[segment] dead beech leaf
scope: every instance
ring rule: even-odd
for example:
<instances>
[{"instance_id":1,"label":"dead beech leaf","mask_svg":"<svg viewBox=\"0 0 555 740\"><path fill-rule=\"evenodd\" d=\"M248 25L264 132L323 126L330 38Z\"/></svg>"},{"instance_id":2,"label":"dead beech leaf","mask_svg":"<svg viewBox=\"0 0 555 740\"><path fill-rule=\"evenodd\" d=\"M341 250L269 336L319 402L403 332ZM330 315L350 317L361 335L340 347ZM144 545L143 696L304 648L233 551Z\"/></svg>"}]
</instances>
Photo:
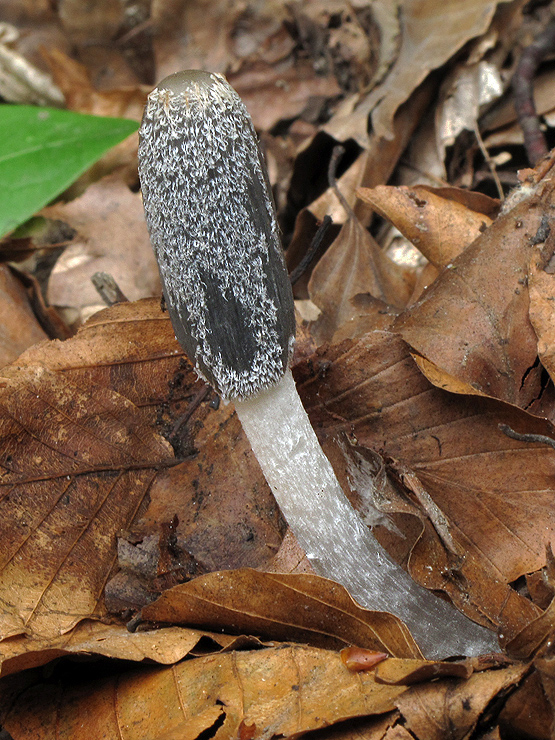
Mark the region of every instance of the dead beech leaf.
<instances>
[{"instance_id":1,"label":"dead beech leaf","mask_svg":"<svg viewBox=\"0 0 555 740\"><path fill-rule=\"evenodd\" d=\"M143 532L155 532L160 522L169 521L174 516L178 516L177 544L190 553L208 570L213 570L265 566L278 550L286 527L232 406L222 404L218 410L205 415L200 428L195 429L194 444L197 452L172 468L160 471L150 490L149 503L141 519Z\"/></svg>"},{"instance_id":2,"label":"dead beech leaf","mask_svg":"<svg viewBox=\"0 0 555 740\"><path fill-rule=\"evenodd\" d=\"M537 239L545 240L542 229L542 217L552 209L553 187L547 180L541 193L524 200L499 218L458 257L445 268L419 301L398 317L395 327L414 350L437 368L436 374L429 378L447 390L458 391L457 384L461 382L468 388L527 409L539 396L541 389L541 368L537 360L537 340L529 318L529 298L527 284L529 265ZM451 384L449 376L455 377L457 383Z\"/></svg>"},{"instance_id":3,"label":"dead beech leaf","mask_svg":"<svg viewBox=\"0 0 555 740\"><path fill-rule=\"evenodd\" d=\"M499 724L503 735L517 737L532 737L538 740L551 740L554 715L542 684L542 675L539 670L535 670L523 680L517 688L508 697L506 702L499 715ZM540 661L536 661L537 666Z\"/></svg>"},{"instance_id":4,"label":"dead beech leaf","mask_svg":"<svg viewBox=\"0 0 555 740\"><path fill-rule=\"evenodd\" d=\"M57 658L68 655L93 655L116 659L140 662L147 660L166 665L177 663L192 652L203 638L209 638L214 644L214 650L234 648L240 643L248 643L247 638L177 627L171 627L147 631L129 632L125 626L120 624L110 625L95 621L85 620L67 634L51 639L30 638L23 636L4 641L0 646L1 676L5 676L45 664Z\"/></svg>"},{"instance_id":5,"label":"dead beech leaf","mask_svg":"<svg viewBox=\"0 0 555 740\"><path fill-rule=\"evenodd\" d=\"M175 340L168 316L161 313L158 299L139 302L119 304L97 315L71 340L45 342L26 351L17 362L0 372L1 477L0 494L1 580L0 636L7 637L21 633L53 638L67 631L84 618L105 614L102 591L117 561L116 534L129 529L146 511L149 494L160 469L175 465L174 451L156 430L170 431L202 386ZM225 520L238 545L240 562L259 565L273 556L273 549L256 534L256 526L265 516L273 525L264 530L277 550L280 523L276 505L259 469L252 462L244 467L244 479L240 478L241 465L232 455L245 456L245 449L238 446L235 453L214 442L219 419L224 427L231 413L222 405L218 412L205 405L198 408L193 424L183 425L175 446L181 446L184 456L191 454L203 419L213 417L206 426L212 425L213 464L221 469L220 455L237 470L236 499L256 497L256 506L246 507L240 519L222 517L222 505L217 518ZM193 494L196 481L190 478L181 482ZM207 532L211 522L197 523L193 524ZM256 559L247 559L244 553L250 549ZM158 533L161 521L152 524ZM258 548L247 545L254 539Z\"/></svg>"},{"instance_id":6,"label":"dead beech leaf","mask_svg":"<svg viewBox=\"0 0 555 740\"><path fill-rule=\"evenodd\" d=\"M207 574L165 591L156 601L143 608L142 615L145 620L167 623L201 625L212 630L222 629L229 631L260 635L270 639L294 640L322 647L341 647L351 644L401 657L421 657L420 652L403 623L390 614L363 609L356 604L345 589L331 581L314 575L265 573L247 569Z\"/></svg>"},{"instance_id":7,"label":"dead beech leaf","mask_svg":"<svg viewBox=\"0 0 555 740\"><path fill-rule=\"evenodd\" d=\"M484 231L493 221L482 213L477 213L459 202L441 196L429 188L399 186L378 186L374 188L359 188L356 193L363 201L370 204L376 212L388 220L421 251L424 256L437 267L443 267L456 257Z\"/></svg>"},{"instance_id":8,"label":"dead beech leaf","mask_svg":"<svg viewBox=\"0 0 555 740\"><path fill-rule=\"evenodd\" d=\"M537 338L537 351L541 362L552 378L555 379L555 275L553 271L553 258L555 251L555 234L551 231L544 244L532 252L528 280L529 295L530 297L529 316Z\"/></svg>"},{"instance_id":9,"label":"dead beech leaf","mask_svg":"<svg viewBox=\"0 0 555 740\"><path fill-rule=\"evenodd\" d=\"M508 653L516 658L524 660L529 658L544 645L550 647L548 641L552 640L555 633L555 598L543 613L524 627L524 629L513 637L506 645L506 649Z\"/></svg>"},{"instance_id":10,"label":"dead beech leaf","mask_svg":"<svg viewBox=\"0 0 555 740\"><path fill-rule=\"evenodd\" d=\"M70 629L84 617L102 612L102 594L107 577L115 563L115 535L118 530L128 528L142 506L158 467L173 461L173 451L167 442L142 421L133 403L108 388L82 388L69 378L37 364L22 364L5 367L1 374L0 419L2 446L0 457L2 468L0 525L2 540L0 596L1 605L0 632L3 638L22 633L53 636Z\"/></svg>"},{"instance_id":11,"label":"dead beech leaf","mask_svg":"<svg viewBox=\"0 0 555 740\"><path fill-rule=\"evenodd\" d=\"M445 677L453 677L467 679L473 674L472 662L468 660L452 662L448 661L432 661L413 659L402 660L388 661L379 664L375 671L376 680L382 683L397 685L411 685Z\"/></svg>"},{"instance_id":12,"label":"dead beech leaf","mask_svg":"<svg viewBox=\"0 0 555 740\"><path fill-rule=\"evenodd\" d=\"M432 70L440 67L470 40L484 33L488 28L499 3L495 0L467 0L463 6L455 0L440 3L436 0L419 0L404 5L400 18L400 45L398 53L382 82L361 100L353 112L348 111L353 120L352 129L356 121L356 133L352 133L363 146L367 141L368 115L372 113L372 127L378 136L391 139L393 118L398 109L425 79ZM395 13L396 9L392 7L390 12Z\"/></svg>"},{"instance_id":13,"label":"dead beech leaf","mask_svg":"<svg viewBox=\"0 0 555 740\"><path fill-rule=\"evenodd\" d=\"M25 290L6 265L0 265L0 314L3 318L0 328L0 368L16 359L28 347L46 338L46 334L40 326L31 309Z\"/></svg>"},{"instance_id":14,"label":"dead beech leaf","mask_svg":"<svg viewBox=\"0 0 555 740\"><path fill-rule=\"evenodd\" d=\"M149 90L148 86L139 86L119 89L99 91L93 86L89 69L84 65L67 55L61 49L53 47L47 48L43 47L41 51L49 66L54 79L64 94L66 104L69 109L101 116L130 118L141 121L143 110ZM129 147L127 141L117 146L127 151Z\"/></svg>"},{"instance_id":15,"label":"dead beech leaf","mask_svg":"<svg viewBox=\"0 0 555 740\"><path fill-rule=\"evenodd\" d=\"M470 737L486 707L499 694L511 687L516 687L529 668L526 664L520 664L493 671L473 674L468 680L452 679L445 679L411 687L395 701L404 718L406 728L416 737L428 740L443 740L447 737L459 738Z\"/></svg>"},{"instance_id":16,"label":"dead beech leaf","mask_svg":"<svg viewBox=\"0 0 555 740\"><path fill-rule=\"evenodd\" d=\"M395 513L388 514L408 539L401 538L403 552L409 549L409 571L425 587L446 591L460 610L477 620L501 627L504 636L514 635L539 614L539 609L509 586L520 576L545 566L546 546L555 535L552 474L555 452L550 446L509 439L497 426L503 423L520 432L553 435L553 425L516 408L489 398L449 394L431 385L418 370L399 336L375 331L355 342L324 349L294 369L299 390L315 428L329 435L352 432L360 446L382 455L389 477L414 501L411 491L402 480L409 470L442 513L457 551L464 553L463 558L450 555L434 527L411 531ZM385 531L390 541L395 534ZM373 529L383 539L380 528Z\"/></svg>"},{"instance_id":17,"label":"dead beech leaf","mask_svg":"<svg viewBox=\"0 0 555 740\"><path fill-rule=\"evenodd\" d=\"M139 670L84 684L73 681L73 685L57 683L34 686L16 698L3 723L4 728L17 740L47 740L55 730L59 737L70 737L74 740L87 740L91 738L118 739L133 729L130 737L154 740L195 740L203 733L224 739L238 737L239 727L255 726L255 738L292 737L353 717L384 714L395 709L395 702L408 688L400 686L390 686L376 683L372 672L354 673L347 670L336 652L298 646L283 647L249 652L236 652L184 661L170 668Z\"/></svg>"},{"instance_id":18,"label":"dead beech leaf","mask_svg":"<svg viewBox=\"0 0 555 740\"><path fill-rule=\"evenodd\" d=\"M91 307L103 304L91 280L92 275L99 271L108 273L113 277L126 297L131 301L160 294L159 274L146 227L140 194L134 193L117 177L111 176L90 186L83 195L71 202L48 207L42 212L49 217L62 220L77 231L77 236L60 257L49 278L48 296L49 304L74 307L83 310L87 319Z\"/></svg>"},{"instance_id":19,"label":"dead beech leaf","mask_svg":"<svg viewBox=\"0 0 555 740\"><path fill-rule=\"evenodd\" d=\"M335 240L315 267L308 286L310 298L321 309L322 314L312 327L312 331L318 343L331 340L335 332L359 313L351 301L359 294L369 294L376 299L383 302L385 311L387 305L400 308L406 305L413 286L412 276L409 271L395 264L382 252L378 245L354 215L350 215Z\"/></svg>"},{"instance_id":20,"label":"dead beech leaf","mask_svg":"<svg viewBox=\"0 0 555 740\"><path fill-rule=\"evenodd\" d=\"M342 90L333 76L322 76L318 74L311 63L301 61L293 66L293 56L287 69L280 65L271 65L264 61L244 65L238 73L229 75L229 82L237 91L245 103L257 130L269 131L281 120L297 118L310 103L311 99L329 100L338 96Z\"/></svg>"}]
</instances>

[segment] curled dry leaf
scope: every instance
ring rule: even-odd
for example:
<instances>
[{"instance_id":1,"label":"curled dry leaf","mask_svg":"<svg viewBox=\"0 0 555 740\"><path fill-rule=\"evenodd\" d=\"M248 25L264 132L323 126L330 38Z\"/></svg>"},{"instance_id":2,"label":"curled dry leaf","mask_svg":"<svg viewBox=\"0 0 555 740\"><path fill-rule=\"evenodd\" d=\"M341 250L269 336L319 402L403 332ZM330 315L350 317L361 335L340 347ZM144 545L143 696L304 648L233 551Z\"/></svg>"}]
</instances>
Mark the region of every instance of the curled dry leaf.
<instances>
[{"instance_id":1,"label":"curled dry leaf","mask_svg":"<svg viewBox=\"0 0 555 740\"><path fill-rule=\"evenodd\" d=\"M420 300L397 319L395 327L423 361L420 365L421 370L438 386L454 392L485 394L527 409L540 395L542 389L541 368L537 360L537 340L529 318L528 272L531 256L547 235L542 224L553 206L553 186L547 179L536 193L522 201L501 216L457 258L450 263ZM436 367L435 374L427 372L430 364Z\"/></svg>"},{"instance_id":2,"label":"curled dry leaf","mask_svg":"<svg viewBox=\"0 0 555 740\"><path fill-rule=\"evenodd\" d=\"M330 341L337 330L360 313L360 307L353 304L355 297L360 294L369 294L375 299L382 302L385 314L388 305L400 308L405 306L412 290L413 280L410 271L392 262L381 250L379 246L354 215L350 215L335 240L313 270L309 285L309 294L311 299L323 312L312 328L312 332L317 342Z\"/></svg>"},{"instance_id":3,"label":"curled dry leaf","mask_svg":"<svg viewBox=\"0 0 555 740\"><path fill-rule=\"evenodd\" d=\"M506 648L507 652L516 658L526 660L543 647L549 650L555 631L555 600L553 600L544 612L528 624L506 644Z\"/></svg>"},{"instance_id":4,"label":"curled dry leaf","mask_svg":"<svg viewBox=\"0 0 555 740\"><path fill-rule=\"evenodd\" d=\"M387 653L380 652L352 646L341 650L340 655L345 666L350 670L356 672L370 670L388 657Z\"/></svg>"},{"instance_id":5,"label":"curled dry leaf","mask_svg":"<svg viewBox=\"0 0 555 740\"><path fill-rule=\"evenodd\" d=\"M394 116L399 107L403 104L426 78L431 70L439 68L470 40L486 32L499 2L495 0L467 0L463 7L455 2L442 3L437 0L421 0L420 2L403 5L400 27L401 41L399 51L382 82L361 100L353 112L347 110L352 120L353 135L363 146L367 143L368 115L372 114L372 126L377 135L384 138L390 138ZM343 114L326 127L333 136L342 123ZM397 8L392 4L387 5L392 15L397 13Z\"/></svg>"},{"instance_id":6,"label":"curled dry leaf","mask_svg":"<svg viewBox=\"0 0 555 740\"><path fill-rule=\"evenodd\" d=\"M406 471L410 471L441 512L459 556L449 552L435 527L411 531L395 513L388 512L408 540L401 539L403 552L409 550L409 571L425 587L446 591L459 609L479 622L499 627L508 640L539 614L539 608L511 588L511 583L522 575L542 568L546 561L546 545L555 535L552 479L555 451L549 445L518 441L507 436L498 428L501 423L519 431L553 436L552 424L493 399L450 394L431 385L417 368L400 337L383 332L373 332L356 342L322 350L295 369L299 390L315 428L329 435L344 432L355 435L358 445L382 454L389 477L415 503L413 493L403 481ZM390 541L395 532L385 531ZM373 531L383 539L378 527Z\"/></svg>"},{"instance_id":7,"label":"curled dry leaf","mask_svg":"<svg viewBox=\"0 0 555 740\"><path fill-rule=\"evenodd\" d=\"M456 200L447 198L431 189L417 186L411 188L407 187L378 186L374 188L359 188L356 193L363 201L370 204L376 212L388 220L421 251L424 256L437 267L443 267L460 254L470 244L491 224L492 220L489 216L473 210Z\"/></svg>"},{"instance_id":8,"label":"curled dry leaf","mask_svg":"<svg viewBox=\"0 0 555 740\"><path fill-rule=\"evenodd\" d=\"M136 671L81 685L75 681L69 685L58 682L32 687L18 697L2 723L4 727L16 740L45 740L54 733L77 740L89 740L93 737L115 740L122 737L122 728L132 727L136 738L195 740L203 733L222 738L236 738L241 726L256 727L256 738L294 737L353 717L384 714L395 709L395 701L406 691L406 687L378 684L371 672L354 673L346 669L336 652L298 646L285 646L279 648L210 656L182 662L170 668Z\"/></svg>"},{"instance_id":9,"label":"curled dry leaf","mask_svg":"<svg viewBox=\"0 0 555 740\"><path fill-rule=\"evenodd\" d=\"M7 265L0 265L0 315L4 318L0 327L0 368L14 360L26 349L32 345L46 338L46 334L40 326L30 307L26 292L23 287L9 269Z\"/></svg>"},{"instance_id":10,"label":"curled dry leaf","mask_svg":"<svg viewBox=\"0 0 555 740\"><path fill-rule=\"evenodd\" d=\"M402 622L390 614L363 609L355 603L344 588L326 579L306 574L273 574L245 569L241 570L207 574L164 592L157 601L143 608L143 619L166 623L202 625L208 629L220 629L264 636L269 639L285 640L292 639L321 647L342 647L353 643L363 648L387 652L390 656L421 657L419 650Z\"/></svg>"},{"instance_id":11,"label":"curled dry leaf","mask_svg":"<svg viewBox=\"0 0 555 740\"><path fill-rule=\"evenodd\" d=\"M411 732L413 737L424 738L431 740L443 740L447 737L470 737L472 733L489 703L498 695L511 688L516 687L529 668L525 665L519 664L492 672L475 673L466 681L451 679L443 679L436 683L430 683L413 686L397 698L396 703L405 720L405 726Z\"/></svg>"},{"instance_id":12,"label":"curled dry leaf","mask_svg":"<svg viewBox=\"0 0 555 740\"><path fill-rule=\"evenodd\" d=\"M176 627L145 631L129 632L124 625L110 625L95 621L85 620L68 634L52 639L28 638L24 636L3 642L0 647L1 675L4 676L46 664L57 658L68 655L91 655L137 662L150 661L167 665L178 662L195 650L202 638L207 638L213 642L215 653L220 649L236 649L241 646L246 645L253 647L257 640Z\"/></svg>"},{"instance_id":13,"label":"curled dry leaf","mask_svg":"<svg viewBox=\"0 0 555 740\"><path fill-rule=\"evenodd\" d=\"M552 707L546 695L542 679L542 674L540 669L530 673L508 697L506 702L499 715L499 724L502 732L508 736L519 737L532 737L541 740L551 740L551 730L554 717ZM537 661L536 666L541 662Z\"/></svg>"}]
</instances>

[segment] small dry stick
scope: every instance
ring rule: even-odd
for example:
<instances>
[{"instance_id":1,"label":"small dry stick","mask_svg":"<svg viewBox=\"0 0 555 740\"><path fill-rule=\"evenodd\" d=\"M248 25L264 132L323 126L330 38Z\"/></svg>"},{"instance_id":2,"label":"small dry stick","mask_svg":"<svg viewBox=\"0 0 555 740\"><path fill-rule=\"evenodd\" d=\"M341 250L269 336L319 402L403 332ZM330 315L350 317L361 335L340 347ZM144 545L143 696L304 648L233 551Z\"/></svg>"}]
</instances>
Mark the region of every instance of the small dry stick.
<instances>
[{"instance_id":1,"label":"small dry stick","mask_svg":"<svg viewBox=\"0 0 555 740\"><path fill-rule=\"evenodd\" d=\"M515 71L512 82L517 116L524 135L524 144L530 164L534 167L548 152L544 135L541 130L533 96L533 85L535 74L541 62L547 54L555 50L555 20L552 20L544 31L527 47L523 51Z\"/></svg>"}]
</instances>

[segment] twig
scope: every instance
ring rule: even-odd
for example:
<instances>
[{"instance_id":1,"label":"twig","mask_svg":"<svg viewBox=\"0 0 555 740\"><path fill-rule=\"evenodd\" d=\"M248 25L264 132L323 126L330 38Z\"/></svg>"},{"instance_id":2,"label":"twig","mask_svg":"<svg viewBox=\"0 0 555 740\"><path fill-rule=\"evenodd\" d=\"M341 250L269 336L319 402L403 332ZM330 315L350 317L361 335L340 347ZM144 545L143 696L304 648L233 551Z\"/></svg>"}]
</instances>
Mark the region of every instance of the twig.
<instances>
[{"instance_id":1,"label":"twig","mask_svg":"<svg viewBox=\"0 0 555 740\"><path fill-rule=\"evenodd\" d=\"M555 449L555 440L545 435L536 434L530 433L526 434L518 433L506 424L499 424L498 427L506 436L516 440L525 442L545 444Z\"/></svg>"},{"instance_id":2,"label":"twig","mask_svg":"<svg viewBox=\"0 0 555 740\"><path fill-rule=\"evenodd\" d=\"M317 230L305 254L299 264L290 272L289 276L291 284L294 285L300 278L302 276L313 260L332 222L331 216L326 215Z\"/></svg>"},{"instance_id":3,"label":"twig","mask_svg":"<svg viewBox=\"0 0 555 740\"><path fill-rule=\"evenodd\" d=\"M328 183L330 188L332 188L336 196L349 217L353 216L353 210L339 188L336 179L336 172L339 161L345 152L345 148L341 145L336 145L333 149L328 168Z\"/></svg>"},{"instance_id":4,"label":"twig","mask_svg":"<svg viewBox=\"0 0 555 740\"><path fill-rule=\"evenodd\" d=\"M540 128L540 124L533 97L533 80L538 67L547 54L555 49L555 20L552 20L546 28L522 53L513 77L512 84L515 100L515 106L519 122L524 135L524 144L530 164L534 167L548 152L544 135Z\"/></svg>"},{"instance_id":5,"label":"twig","mask_svg":"<svg viewBox=\"0 0 555 740\"><path fill-rule=\"evenodd\" d=\"M503 202L505 196L494 162L490 156L477 125L474 130L474 131L479 147L489 168L497 189L499 197Z\"/></svg>"},{"instance_id":6,"label":"twig","mask_svg":"<svg viewBox=\"0 0 555 740\"><path fill-rule=\"evenodd\" d=\"M112 275L104 272L97 272L92 275L91 280L97 291L108 307L117 303L128 302L127 298L121 290Z\"/></svg>"}]
</instances>

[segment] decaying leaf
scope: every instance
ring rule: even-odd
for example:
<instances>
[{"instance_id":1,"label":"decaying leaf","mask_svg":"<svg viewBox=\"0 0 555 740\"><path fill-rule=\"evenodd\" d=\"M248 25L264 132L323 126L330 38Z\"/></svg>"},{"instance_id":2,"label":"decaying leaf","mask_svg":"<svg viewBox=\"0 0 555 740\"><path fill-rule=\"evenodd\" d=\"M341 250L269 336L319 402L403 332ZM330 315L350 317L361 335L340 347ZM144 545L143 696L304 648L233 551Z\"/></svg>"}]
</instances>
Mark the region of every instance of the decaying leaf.
<instances>
[{"instance_id":1,"label":"decaying leaf","mask_svg":"<svg viewBox=\"0 0 555 740\"><path fill-rule=\"evenodd\" d=\"M110 740L123 737L131 726L135 738L196 740L203 731L218 739L238 737L239 727L254 727L252 738L291 737L353 717L384 714L393 710L397 699L406 691L406 687L378 684L372 672L352 673L344 666L338 653L300 646L284 646L276 649L210 656L180 663L170 668L136 671L81 685L46 684L32 687L18 697L4 721L4 728L19 740L50 738L55 726L57 734L79 740L101 737Z\"/></svg>"},{"instance_id":2,"label":"decaying leaf","mask_svg":"<svg viewBox=\"0 0 555 740\"><path fill-rule=\"evenodd\" d=\"M396 111L427 76L430 71L444 64L455 52L471 39L483 34L487 29L499 3L491 0L469 0L462 7L456 0L440 3L436 0L420 0L403 6L401 17L401 42L398 54L383 81L364 97L354 111L348 110L351 118L358 123L357 137L361 143L366 143L368 114L372 115L372 126L377 135L386 138L390 138L393 119ZM392 5L390 13L394 14L396 10ZM335 128L341 123L338 119ZM329 130L334 130L328 125Z\"/></svg>"},{"instance_id":3,"label":"decaying leaf","mask_svg":"<svg viewBox=\"0 0 555 740\"><path fill-rule=\"evenodd\" d=\"M481 393L526 408L539 398L542 389L541 368L537 360L537 340L528 315L529 299L527 286L529 265L532 254L547 236L543 222L552 207L553 189L547 178L540 191L523 200L499 218L461 254L447 266L421 299L396 320L396 328L417 354L428 362L420 364L422 371L427 372L428 363L435 365L438 371L432 381L444 389L459 392L463 383L466 393Z\"/></svg>"},{"instance_id":4,"label":"decaying leaf","mask_svg":"<svg viewBox=\"0 0 555 740\"><path fill-rule=\"evenodd\" d=\"M409 271L395 264L385 255L372 237L362 226L352 213L343 226L338 236L314 268L309 284L309 296L323 313L312 328L312 332L317 342L331 341L333 335L360 311L352 302L358 294L369 294L383 304L384 313L388 312L386 306L405 307L413 287L412 277Z\"/></svg>"},{"instance_id":5,"label":"decaying leaf","mask_svg":"<svg viewBox=\"0 0 555 740\"><path fill-rule=\"evenodd\" d=\"M419 685L411 688L396 700L397 705L405 719L406 727L415 737L433 740L444 740L450 732L452 737L462 738L471 734L485 708L496 695L504 690L517 685L527 670L527 665L520 664L489 673L475 673L466 681L451 679L443 679L436 684L432 683Z\"/></svg>"},{"instance_id":6,"label":"decaying leaf","mask_svg":"<svg viewBox=\"0 0 555 740\"><path fill-rule=\"evenodd\" d=\"M35 363L21 363L2 370L0 403L2 490L0 523L3 544L1 563L1 634L3 638L23 633L52 636L65 632L86 616L102 613L103 588L115 562L114 538L118 530L128 528L144 504L158 467L174 460L171 448L139 415L134 404L109 388L79 386L75 380Z\"/></svg>"},{"instance_id":7,"label":"decaying leaf","mask_svg":"<svg viewBox=\"0 0 555 740\"><path fill-rule=\"evenodd\" d=\"M4 369L0 377L1 463L2 467L0 532L2 537L0 634L4 638L21 633L53 638L68 631L84 617L104 615L103 589L117 562L116 537L146 512L153 483L162 468L175 465L174 449L155 429L171 430L200 385L175 340L168 317L162 314L157 300L121 304L98 315L71 340L47 342L30 349L16 363ZM251 464L242 469L236 464L237 502L256 493L256 507L236 507L240 519L225 518L230 532L229 540L237 545L239 564L257 565L272 557L280 542L277 509L260 471ZM202 407L196 413L213 417L212 438L203 451L210 457L208 449L221 422L224 428L231 411L222 406L221 412ZM192 455L194 435L185 424L174 445L185 456ZM230 450L216 446L212 452L212 464L217 466L220 453L229 467ZM192 499L203 471L197 471L197 477L183 481ZM164 518L153 525L155 531L175 514L169 499ZM256 536L256 522L266 518L265 536ZM210 531L210 518L203 523L206 536ZM243 457L245 442L236 453ZM221 541L226 535L218 523Z\"/></svg>"},{"instance_id":8,"label":"decaying leaf","mask_svg":"<svg viewBox=\"0 0 555 740\"><path fill-rule=\"evenodd\" d=\"M443 267L456 257L493 222L490 217L465 205L458 200L445 197L440 189L433 190L425 187L406 187L378 186L374 188L359 188L356 193L362 200L370 204L377 212L396 226L422 253L431 262L437 267Z\"/></svg>"},{"instance_id":9,"label":"decaying leaf","mask_svg":"<svg viewBox=\"0 0 555 740\"><path fill-rule=\"evenodd\" d=\"M545 242L540 242L532 252L531 256L528 279L528 284L530 300L529 316L537 338L537 351L542 364L554 380L555 376L555 268L553 261L555 246L555 235L551 221L544 222L546 237Z\"/></svg>"},{"instance_id":10,"label":"decaying leaf","mask_svg":"<svg viewBox=\"0 0 555 740\"><path fill-rule=\"evenodd\" d=\"M329 435L344 432L355 435L358 445L380 453L395 484L414 502L412 491L403 482L404 472L411 471L444 516L451 536L464 557L450 555L437 529L418 526L416 533L405 519L389 513L402 533L400 539L402 552L409 551L408 567L414 578L429 588L445 590L460 610L477 620L498 626L507 640L538 615L539 609L509 586L516 578L546 565L545 547L555 533L552 480L555 451L550 445L514 440L498 428L500 423L519 431L553 436L552 424L492 399L451 394L430 385L418 369L399 336L375 331L355 342L321 351L308 362L297 367L297 380L304 401L314 426ZM393 530L373 529L386 546L396 539Z\"/></svg>"},{"instance_id":11,"label":"decaying leaf","mask_svg":"<svg viewBox=\"0 0 555 740\"><path fill-rule=\"evenodd\" d=\"M72 655L81 655L102 657L139 662L153 662L168 665L178 662L195 650L202 640L209 640L214 646L214 651L245 646L253 647L257 640L185 628L171 627L155 630L130 632L124 625L118 624L107 625L97 621L85 620L67 634L53 639L30 638L23 636L5 641L0 645L1 675L4 676L43 665L63 656Z\"/></svg>"},{"instance_id":12,"label":"decaying leaf","mask_svg":"<svg viewBox=\"0 0 555 740\"><path fill-rule=\"evenodd\" d=\"M27 296L24 289L6 265L1 265L0 270L0 315L4 318L0 327L0 368L14 360L28 347L46 338L46 335L31 310Z\"/></svg>"},{"instance_id":13,"label":"decaying leaf","mask_svg":"<svg viewBox=\"0 0 555 740\"><path fill-rule=\"evenodd\" d=\"M342 647L351 644L401 657L421 657L418 649L403 623L391 615L360 608L342 586L313 575L262 573L252 570L239 570L208 574L166 591L159 599L142 610L143 619L166 623L202 625L211 630L224 629L243 633L261 635L271 639L293 639L321 647Z\"/></svg>"},{"instance_id":14,"label":"decaying leaf","mask_svg":"<svg viewBox=\"0 0 555 740\"><path fill-rule=\"evenodd\" d=\"M87 319L94 307L104 306L90 278L98 271L106 272L112 276L126 297L131 301L160 294L160 284L157 266L147 232L140 195L131 192L119 177L109 177L90 186L82 196L69 203L51 206L44 210L45 215L68 223L78 232L76 237L57 262L49 279L48 298L51 305L72 306L81 310Z\"/></svg>"}]
</instances>

